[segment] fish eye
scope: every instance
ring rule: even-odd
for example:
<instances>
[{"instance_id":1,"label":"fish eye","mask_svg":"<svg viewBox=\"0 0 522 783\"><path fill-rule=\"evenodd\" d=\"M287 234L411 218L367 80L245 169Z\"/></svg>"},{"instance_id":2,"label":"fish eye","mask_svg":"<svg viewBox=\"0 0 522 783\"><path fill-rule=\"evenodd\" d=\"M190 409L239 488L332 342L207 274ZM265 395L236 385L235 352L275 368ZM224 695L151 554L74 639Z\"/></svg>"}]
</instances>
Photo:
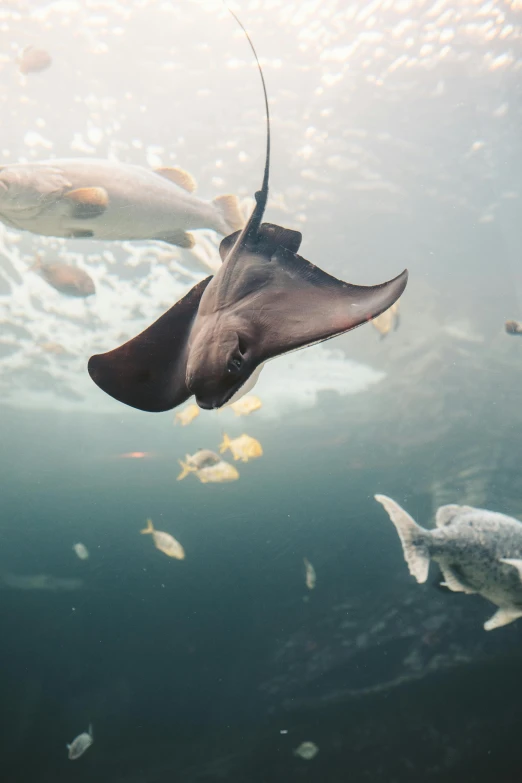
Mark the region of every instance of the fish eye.
<instances>
[{"instance_id":1,"label":"fish eye","mask_svg":"<svg viewBox=\"0 0 522 783\"><path fill-rule=\"evenodd\" d=\"M238 356L233 357L228 363L227 368L228 372L233 373L237 373L241 369L242 363L242 358Z\"/></svg>"}]
</instances>

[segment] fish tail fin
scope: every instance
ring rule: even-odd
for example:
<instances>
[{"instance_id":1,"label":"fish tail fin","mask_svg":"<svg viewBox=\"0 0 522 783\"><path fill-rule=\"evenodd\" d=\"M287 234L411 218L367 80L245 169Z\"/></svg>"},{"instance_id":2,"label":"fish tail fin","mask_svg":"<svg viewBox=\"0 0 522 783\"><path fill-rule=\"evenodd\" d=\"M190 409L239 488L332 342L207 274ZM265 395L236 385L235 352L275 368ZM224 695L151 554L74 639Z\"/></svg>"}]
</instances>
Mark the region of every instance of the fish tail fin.
<instances>
[{"instance_id":1,"label":"fish tail fin","mask_svg":"<svg viewBox=\"0 0 522 783\"><path fill-rule=\"evenodd\" d=\"M182 468L182 469L181 473L177 476L177 481L183 480L188 474L195 471L195 468L188 464L188 463L181 460L178 460L179 463Z\"/></svg>"},{"instance_id":2,"label":"fish tail fin","mask_svg":"<svg viewBox=\"0 0 522 783\"><path fill-rule=\"evenodd\" d=\"M214 198L212 202L219 212L227 230L226 235L242 229L245 224L245 219L242 213L238 199L235 195L227 194Z\"/></svg>"},{"instance_id":3,"label":"fish tail fin","mask_svg":"<svg viewBox=\"0 0 522 783\"><path fill-rule=\"evenodd\" d=\"M88 728L88 734L90 735L91 739L95 739L93 737L93 729L92 724L90 721Z\"/></svg>"},{"instance_id":4,"label":"fish tail fin","mask_svg":"<svg viewBox=\"0 0 522 783\"><path fill-rule=\"evenodd\" d=\"M231 445L231 441L229 437L225 432L223 435L223 440L219 448L220 453L224 453Z\"/></svg>"},{"instance_id":5,"label":"fish tail fin","mask_svg":"<svg viewBox=\"0 0 522 783\"><path fill-rule=\"evenodd\" d=\"M404 556L409 568L410 574L415 577L418 583L423 583L427 581L430 560L429 547L429 539L430 533L415 522L412 517L393 500L383 495L374 495L375 499L382 504L396 528L398 534L402 544Z\"/></svg>"},{"instance_id":6,"label":"fish tail fin","mask_svg":"<svg viewBox=\"0 0 522 783\"><path fill-rule=\"evenodd\" d=\"M42 265L42 258L40 253L36 253L34 261L30 267L29 267L28 271L38 272L41 269Z\"/></svg>"},{"instance_id":7,"label":"fish tail fin","mask_svg":"<svg viewBox=\"0 0 522 783\"><path fill-rule=\"evenodd\" d=\"M147 519L147 526L146 528L141 530L140 533L143 534L151 534L155 531L154 530L153 524L151 519Z\"/></svg>"}]
</instances>

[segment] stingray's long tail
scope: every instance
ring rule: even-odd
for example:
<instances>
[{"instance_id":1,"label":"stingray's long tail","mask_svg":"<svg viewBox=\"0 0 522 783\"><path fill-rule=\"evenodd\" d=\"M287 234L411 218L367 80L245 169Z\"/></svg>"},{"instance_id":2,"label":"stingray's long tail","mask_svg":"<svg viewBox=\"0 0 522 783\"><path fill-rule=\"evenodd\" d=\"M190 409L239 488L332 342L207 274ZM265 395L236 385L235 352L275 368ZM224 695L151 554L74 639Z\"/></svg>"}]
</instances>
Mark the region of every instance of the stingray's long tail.
<instances>
[{"instance_id":1,"label":"stingray's long tail","mask_svg":"<svg viewBox=\"0 0 522 783\"><path fill-rule=\"evenodd\" d=\"M261 79L264 98L266 118L266 152L265 165L262 185L261 190L255 193L256 202L256 206L247 224L243 230L243 237L245 234L253 238L257 232L263 216L268 197L269 170L270 168L270 118L268 100L266 86L264 76L258 56L252 41L246 29L238 17L228 6L224 0L223 4L242 29L246 37L255 58Z\"/></svg>"}]
</instances>

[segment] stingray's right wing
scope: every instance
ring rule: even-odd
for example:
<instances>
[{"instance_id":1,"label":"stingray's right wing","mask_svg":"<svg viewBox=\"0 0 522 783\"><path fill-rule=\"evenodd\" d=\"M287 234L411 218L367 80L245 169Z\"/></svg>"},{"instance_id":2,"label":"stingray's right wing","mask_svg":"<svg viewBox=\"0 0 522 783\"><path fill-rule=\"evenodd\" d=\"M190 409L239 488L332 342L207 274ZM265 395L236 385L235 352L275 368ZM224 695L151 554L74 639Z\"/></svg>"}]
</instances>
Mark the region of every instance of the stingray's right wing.
<instances>
[{"instance_id":1,"label":"stingray's right wing","mask_svg":"<svg viewBox=\"0 0 522 783\"><path fill-rule=\"evenodd\" d=\"M368 287L349 284L335 278L285 247L279 247L272 257L272 281L259 296L253 317L261 327L259 343L257 347L259 358L263 361L294 350L326 340L348 331L376 317L389 308L402 294L406 286L408 275L406 270L394 279L382 284Z\"/></svg>"},{"instance_id":2,"label":"stingray's right wing","mask_svg":"<svg viewBox=\"0 0 522 783\"><path fill-rule=\"evenodd\" d=\"M107 353L91 356L87 369L93 381L105 392L119 401L140 410L158 412L169 410L184 402L191 394L186 385L187 344L202 294L213 277L208 277L192 288L190 292L143 332L123 345Z\"/></svg>"}]
</instances>

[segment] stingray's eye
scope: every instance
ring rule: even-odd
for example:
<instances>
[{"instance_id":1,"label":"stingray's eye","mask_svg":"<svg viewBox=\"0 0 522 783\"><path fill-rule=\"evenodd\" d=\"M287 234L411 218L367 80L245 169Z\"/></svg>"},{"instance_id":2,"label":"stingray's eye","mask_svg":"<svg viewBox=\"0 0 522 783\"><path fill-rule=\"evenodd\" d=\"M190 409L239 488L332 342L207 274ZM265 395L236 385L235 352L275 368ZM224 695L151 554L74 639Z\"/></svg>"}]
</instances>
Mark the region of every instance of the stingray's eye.
<instances>
[{"instance_id":1,"label":"stingray's eye","mask_svg":"<svg viewBox=\"0 0 522 783\"><path fill-rule=\"evenodd\" d=\"M237 373L241 369L242 365L242 357L236 356L229 361L227 367L228 372L233 373Z\"/></svg>"}]
</instances>

